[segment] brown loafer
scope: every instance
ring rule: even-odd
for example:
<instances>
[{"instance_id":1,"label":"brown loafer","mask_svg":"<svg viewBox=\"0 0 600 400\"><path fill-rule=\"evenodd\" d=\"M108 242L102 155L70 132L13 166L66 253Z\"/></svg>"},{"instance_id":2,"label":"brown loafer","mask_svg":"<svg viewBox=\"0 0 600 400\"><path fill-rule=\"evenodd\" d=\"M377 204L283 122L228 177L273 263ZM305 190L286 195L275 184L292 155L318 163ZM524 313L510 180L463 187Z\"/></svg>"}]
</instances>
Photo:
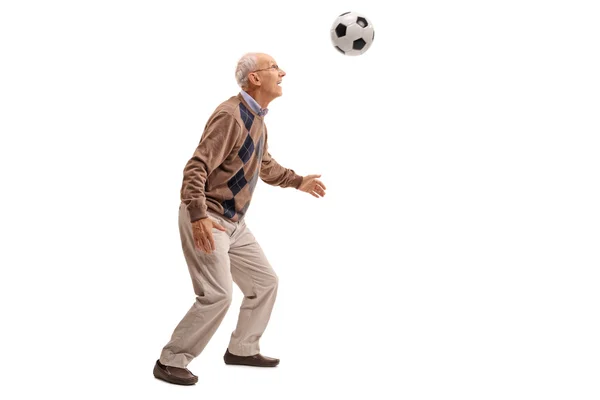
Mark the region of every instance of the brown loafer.
<instances>
[{"instance_id":1,"label":"brown loafer","mask_svg":"<svg viewBox=\"0 0 600 400\"><path fill-rule=\"evenodd\" d=\"M276 367L279 363L279 359L272 358L263 356L260 354L249 356L240 356L230 353L227 348L224 358L225 363L229 365L241 365L261 367Z\"/></svg>"},{"instance_id":2,"label":"brown loafer","mask_svg":"<svg viewBox=\"0 0 600 400\"><path fill-rule=\"evenodd\" d=\"M191 373L187 368L183 368L168 366L161 364L159 360L156 361L153 372L155 378L160 379L173 384L184 385L193 385L198 382L198 377Z\"/></svg>"}]
</instances>

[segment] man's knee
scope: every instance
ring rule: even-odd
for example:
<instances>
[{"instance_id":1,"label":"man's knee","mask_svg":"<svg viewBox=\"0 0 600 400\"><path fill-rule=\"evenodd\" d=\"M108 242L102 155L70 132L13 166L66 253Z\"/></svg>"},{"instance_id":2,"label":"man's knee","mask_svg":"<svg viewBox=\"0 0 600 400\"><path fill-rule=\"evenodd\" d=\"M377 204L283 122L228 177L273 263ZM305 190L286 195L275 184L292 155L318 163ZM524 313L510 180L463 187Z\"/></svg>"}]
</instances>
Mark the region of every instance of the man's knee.
<instances>
[{"instance_id":1,"label":"man's knee","mask_svg":"<svg viewBox=\"0 0 600 400\"><path fill-rule=\"evenodd\" d=\"M278 276L273 271L272 273L268 275L267 279L265 281L265 285L267 289L275 290L278 288L279 280Z\"/></svg>"},{"instance_id":2,"label":"man's knee","mask_svg":"<svg viewBox=\"0 0 600 400\"><path fill-rule=\"evenodd\" d=\"M229 307L232 301L232 290L230 287L229 289L214 291L206 291L196 296L197 301L202 304L208 305L217 304L221 305L223 307Z\"/></svg>"}]
</instances>

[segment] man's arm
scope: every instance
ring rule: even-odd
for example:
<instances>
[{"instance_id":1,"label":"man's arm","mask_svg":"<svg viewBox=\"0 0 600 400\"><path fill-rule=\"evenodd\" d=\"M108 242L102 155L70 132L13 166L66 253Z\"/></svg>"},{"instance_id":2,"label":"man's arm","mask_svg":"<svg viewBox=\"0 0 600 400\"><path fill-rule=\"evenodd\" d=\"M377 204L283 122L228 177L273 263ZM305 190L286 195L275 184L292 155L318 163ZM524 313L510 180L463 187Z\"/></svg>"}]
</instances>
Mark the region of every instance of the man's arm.
<instances>
[{"instance_id":1,"label":"man's arm","mask_svg":"<svg viewBox=\"0 0 600 400\"><path fill-rule=\"evenodd\" d=\"M303 177L295 173L294 170L285 168L278 163L270 154L268 151L268 136L265 130L265 137L264 152L263 154L260 172L260 178L266 183L275 186L284 187L282 188L290 187L299 188L302 182Z\"/></svg>"},{"instance_id":2,"label":"man's arm","mask_svg":"<svg viewBox=\"0 0 600 400\"><path fill-rule=\"evenodd\" d=\"M190 214L191 222L208 217L206 212L205 185L207 178L226 158L230 154L239 138L241 129L234 116L224 111L213 114L207 123L201 139L192 157L185 166L181 195L182 201L186 204Z\"/></svg>"}]
</instances>

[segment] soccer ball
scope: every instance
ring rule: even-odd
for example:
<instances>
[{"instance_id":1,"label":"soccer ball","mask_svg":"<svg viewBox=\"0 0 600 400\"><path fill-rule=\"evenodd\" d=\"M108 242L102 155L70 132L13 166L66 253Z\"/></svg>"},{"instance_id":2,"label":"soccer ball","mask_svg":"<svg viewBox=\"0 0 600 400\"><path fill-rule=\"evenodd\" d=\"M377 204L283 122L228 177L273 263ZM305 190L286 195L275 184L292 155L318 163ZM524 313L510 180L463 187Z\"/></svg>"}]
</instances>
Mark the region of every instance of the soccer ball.
<instances>
[{"instance_id":1,"label":"soccer ball","mask_svg":"<svg viewBox=\"0 0 600 400\"><path fill-rule=\"evenodd\" d=\"M361 55L367 51L371 45L374 39L374 28L372 23L364 15L354 12L347 12L338 16L332 25L330 33L332 42L335 48L343 54L353 56Z\"/></svg>"}]
</instances>

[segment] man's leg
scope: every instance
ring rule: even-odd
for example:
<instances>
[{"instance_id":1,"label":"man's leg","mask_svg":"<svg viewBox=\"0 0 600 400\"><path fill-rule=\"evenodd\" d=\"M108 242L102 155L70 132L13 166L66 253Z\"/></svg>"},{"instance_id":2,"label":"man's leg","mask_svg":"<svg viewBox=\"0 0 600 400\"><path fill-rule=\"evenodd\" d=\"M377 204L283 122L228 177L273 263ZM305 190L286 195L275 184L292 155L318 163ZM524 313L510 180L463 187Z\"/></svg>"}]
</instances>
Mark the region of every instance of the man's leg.
<instances>
[{"instance_id":1,"label":"man's leg","mask_svg":"<svg viewBox=\"0 0 600 400\"><path fill-rule=\"evenodd\" d=\"M230 235L233 229L233 225L210 214L209 217L225 227L228 232L223 232L216 229L212 230L216 250L211 254L207 254L196 248L194 243L189 213L183 204L180 206L179 223L182 246L187 263L196 296L195 302L175 329L169 342L163 349L160 358L160 363L164 365L181 368L186 368L189 363L201 353L221 323L231 303L232 295L232 280L229 257Z\"/></svg>"},{"instance_id":2,"label":"man's leg","mask_svg":"<svg viewBox=\"0 0 600 400\"><path fill-rule=\"evenodd\" d=\"M266 328L276 299L278 284L278 278L253 235L243 221L239 228L239 237L236 233L233 239L229 251L232 277L243 293L244 297L241 307L236 328L231 337L228 349L232 354L239 356L251 356L260 353L259 340Z\"/></svg>"}]
</instances>

